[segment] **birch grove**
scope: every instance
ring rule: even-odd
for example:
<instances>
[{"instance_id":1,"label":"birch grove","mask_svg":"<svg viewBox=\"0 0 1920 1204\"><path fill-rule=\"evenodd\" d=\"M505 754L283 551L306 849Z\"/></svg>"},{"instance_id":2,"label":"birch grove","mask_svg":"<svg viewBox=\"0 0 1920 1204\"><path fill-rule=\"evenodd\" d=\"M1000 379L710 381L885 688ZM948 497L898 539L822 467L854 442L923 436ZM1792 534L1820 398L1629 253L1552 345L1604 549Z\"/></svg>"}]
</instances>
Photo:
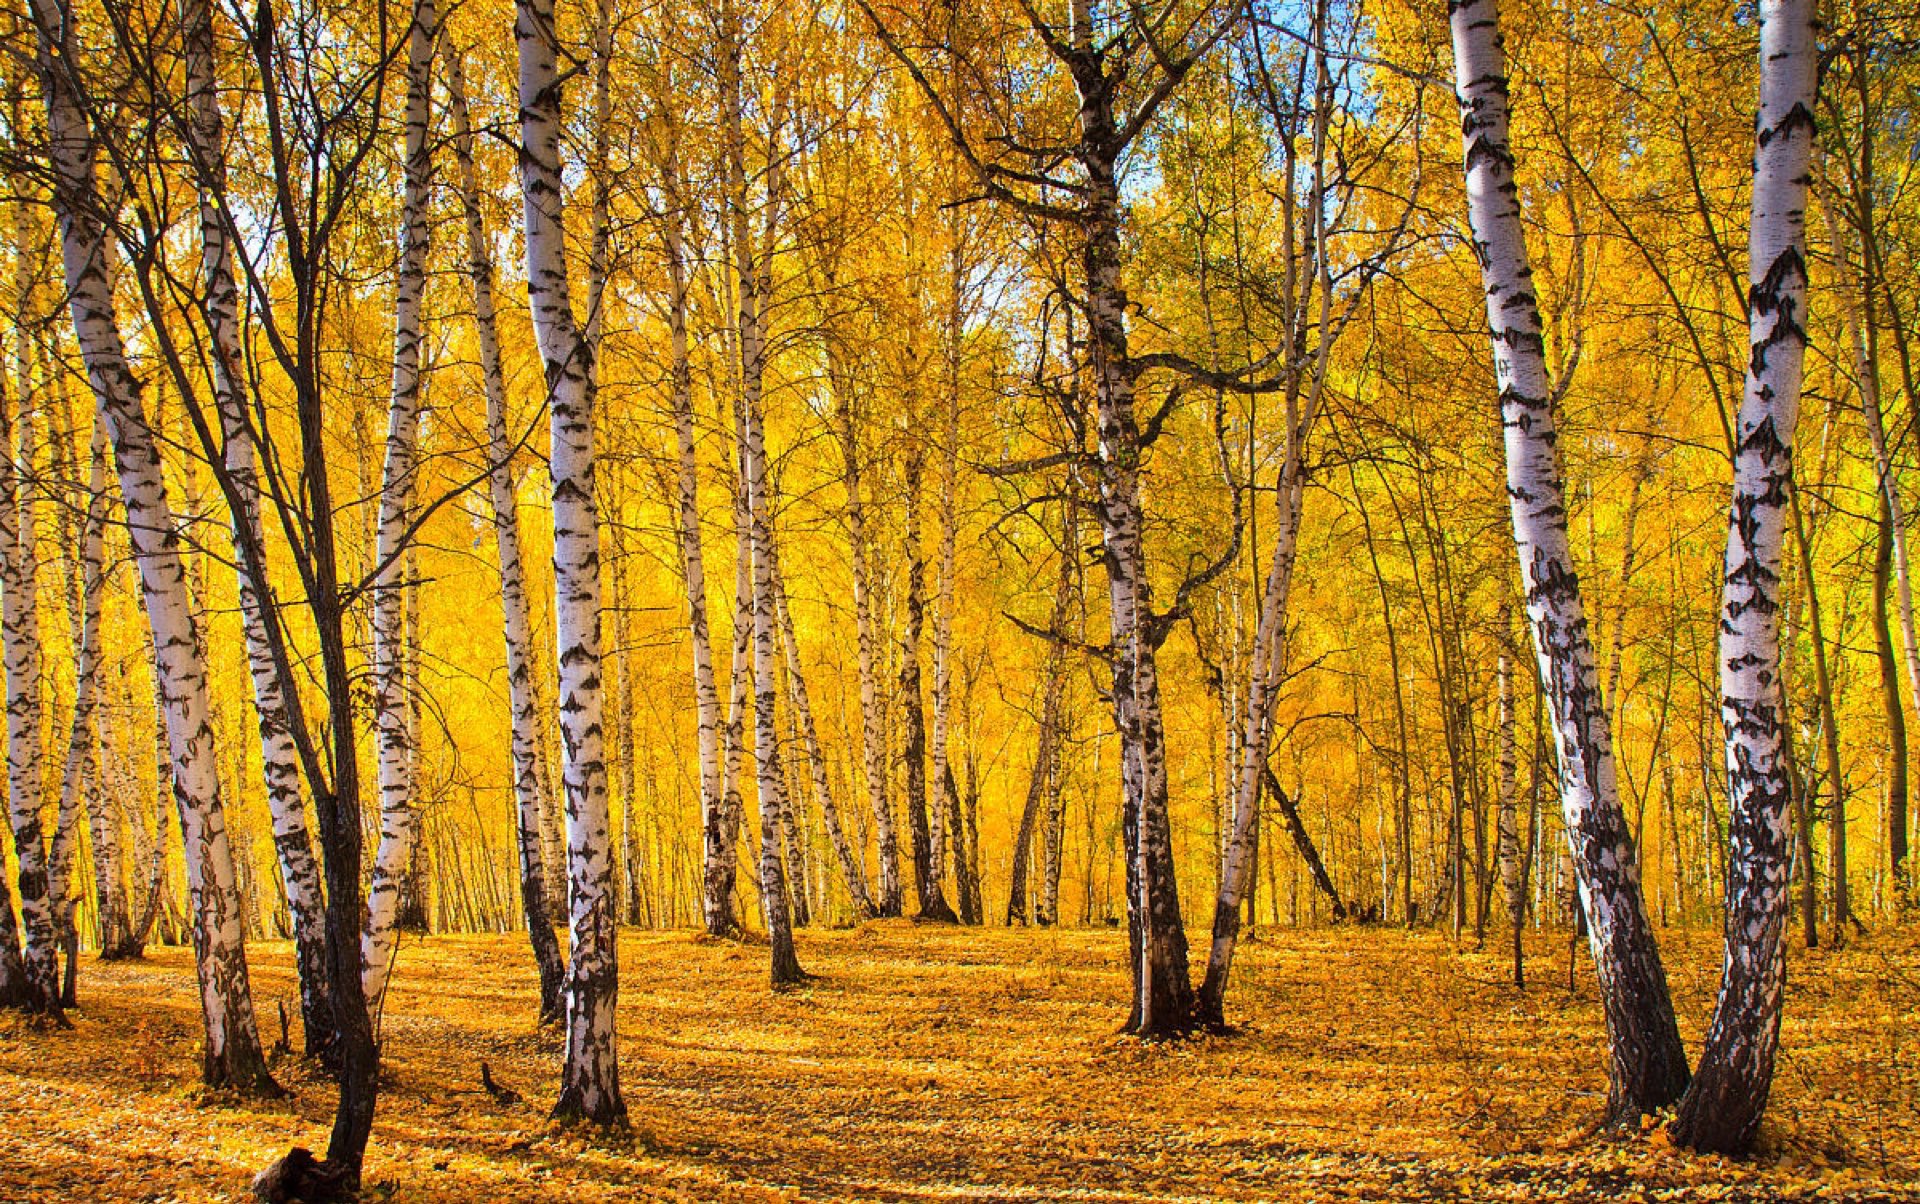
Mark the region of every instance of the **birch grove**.
<instances>
[{"instance_id":1,"label":"birch grove","mask_svg":"<svg viewBox=\"0 0 1920 1204\"><path fill-rule=\"evenodd\" d=\"M1309 1164L1382 1198L1442 1181L1476 1191L1798 1194L1814 1160L1836 1164L1832 1190L1895 1199L1919 1153L1894 1071L1910 1007L1912 747L1920 671L1910 579L1920 314L1918 16L1880 6L1765 0L1753 11L1338 0L855 0L840 8L719 0L682 10L589 0L482 6L24 0L0 97L7 265L0 336L0 655L7 697L7 824L0 861L0 1066L1 1198L238 1190L201 1181L279 1144L253 1189L264 1200L622 1190L1160 1195L1311 1194ZM853 1062L914 1096L910 1108L866 1108L858 1142L788 1140L833 1128ZM1203 1159L1229 1104L1288 1158ZM1021 1109L1065 1090L1088 1122L1064 1145ZM141 1151L194 1075L219 1105ZM1464 1096L1426 1062L1378 1057L1378 1031L1446 1053ZM106 1166L98 1102L139 1176ZM557 1133L522 1142L534 1106Z\"/></svg>"}]
</instances>

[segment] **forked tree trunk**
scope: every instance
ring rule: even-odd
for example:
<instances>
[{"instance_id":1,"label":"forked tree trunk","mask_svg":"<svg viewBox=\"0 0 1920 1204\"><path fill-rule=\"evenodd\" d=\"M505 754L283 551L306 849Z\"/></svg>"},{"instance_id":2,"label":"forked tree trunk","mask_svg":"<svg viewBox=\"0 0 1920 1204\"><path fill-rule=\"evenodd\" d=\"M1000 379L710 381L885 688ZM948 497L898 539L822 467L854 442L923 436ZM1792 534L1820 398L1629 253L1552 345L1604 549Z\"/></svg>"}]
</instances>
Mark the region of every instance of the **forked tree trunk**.
<instances>
[{"instance_id":1,"label":"forked tree trunk","mask_svg":"<svg viewBox=\"0 0 1920 1204\"><path fill-rule=\"evenodd\" d=\"M506 423L508 396L499 343L491 252L481 208L461 54L450 50L445 55L460 195L465 218L468 258L486 403L490 497L499 569L510 711L510 747L516 808L516 844L521 903L540 982L540 1023L554 1023L562 1020L564 968L545 890L540 820L544 805L538 761L539 720L533 683L533 647L518 522L513 449Z\"/></svg>"},{"instance_id":2,"label":"forked tree trunk","mask_svg":"<svg viewBox=\"0 0 1920 1204\"><path fill-rule=\"evenodd\" d=\"M76 86L71 29L54 0L35 0L32 6L54 177L54 206L60 223L64 274L76 335L99 410L111 437L164 694L174 796L178 804L192 904L196 966L207 1039L202 1074L209 1086L228 1086L247 1092L277 1092L261 1049L249 988L240 910L220 794L209 708L206 666L153 433L147 426L137 379L129 368L114 312L109 249L94 183L94 142Z\"/></svg>"},{"instance_id":3,"label":"forked tree trunk","mask_svg":"<svg viewBox=\"0 0 1920 1204\"><path fill-rule=\"evenodd\" d=\"M1619 798L1608 717L1597 676L1585 609L1570 555L1564 495L1555 449L1555 422L1537 302L1533 289L1508 137L1508 89L1495 0L1465 0L1449 9L1462 123L1468 216L1480 255L1506 446L1507 490L1539 669L1559 741L1563 809L1600 989L1611 1055L1609 1112L1619 1121L1655 1111L1679 1098L1689 1076L1660 956L1642 901L1636 849Z\"/></svg>"},{"instance_id":4,"label":"forked tree trunk","mask_svg":"<svg viewBox=\"0 0 1920 1204\"><path fill-rule=\"evenodd\" d=\"M1783 1003L1791 837L1788 733L1780 671L1780 584L1794 439L1806 346L1805 208L1815 124L1813 111L1818 49L1811 0L1763 0L1760 11L1760 86L1750 231L1749 363L1735 441L1734 488L1727 543L1721 621L1721 684L1729 789L1729 839L1723 979L1698 1071L1678 1109L1671 1129L1676 1143L1704 1151L1739 1155L1750 1148L1769 1097Z\"/></svg>"},{"instance_id":5,"label":"forked tree trunk","mask_svg":"<svg viewBox=\"0 0 1920 1204\"><path fill-rule=\"evenodd\" d=\"M368 1013L378 1019L397 944L399 915L420 823L412 771L413 759L407 680L405 564L417 464L421 400L420 344L429 237L427 206L431 181L430 129L434 48L438 33L435 0L414 0L413 20L408 33L400 251L394 302L393 370L371 592L373 701L380 833L367 894L367 920L362 952Z\"/></svg>"},{"instance_id":6,"label":"forked tree trunk","mask_svg":"<svg viewBox=\"0 0 1920 1204\"><path fill-rule=\"evenodd\" d=\"M205 314L213 352L213 392L224 441L223 467L240 502L233 516L239 602L260 735L263 771L275 848L295 939L306 1049L309 1055L324 1055L332 1044L334 1030L325 962L324 898L306 821L297 754L262 610L272 604L268 584L254 580L241 548L249 537L264 558L265 547L252 427L247 411L238 290L233 272L225 212L224 122L218 99L211 7L205 0L183 0L181 7L189 113L187 132L198 187Z\"/></svg>"},{"instance_id":7,"label":"forked tree trunk","mask_svg":"<svg viewBox=\"0 0 1920 1204\"><path fill-rule=\"evenodd\" d=\"M618 976L606 768L603 757L598 514L594 484L594 397L591 355L570 306L559 152L562 101L552 0L517 0L515 34L518 50L522 148L520 155L529 300L549 394L558 687L568 845L570 958L566 997L566 1057L555 1117L623 1125L627 1112L619 1087L615 1022Z\"/></svg>"}]
</instances>

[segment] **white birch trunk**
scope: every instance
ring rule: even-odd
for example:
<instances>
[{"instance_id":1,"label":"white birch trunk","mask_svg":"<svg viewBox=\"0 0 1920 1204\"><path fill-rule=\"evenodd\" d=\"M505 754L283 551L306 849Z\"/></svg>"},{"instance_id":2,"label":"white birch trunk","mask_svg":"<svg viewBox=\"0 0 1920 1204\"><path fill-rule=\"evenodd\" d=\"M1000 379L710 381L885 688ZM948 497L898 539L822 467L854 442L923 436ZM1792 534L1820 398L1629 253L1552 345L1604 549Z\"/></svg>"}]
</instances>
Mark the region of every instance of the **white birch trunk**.
<instances>
[{"instance_id":1,"label":"white birch trunk","mask_svg":"<svg viewBox=\"0 0 1920 1204\"><path fill-rule=\"evenodd\" d=\"M516 848L522 907L540 982L540 1021L557 1022L563 1017L562 992L564 972L545 882L540 820L545 808L538 754L540 732L533 678L533 645L518 524L513 449L506 423L508 396L498 337L493 264L482 212L461 56L448 50L446 63L459 191L465 220L468 258L485 395L489 466L488 482L499 570L510 714L510 749L516 810Z\"/></svg>"},{"instance_id":2,"label":"white birch trunk","mask_svg":"<svg viewBox=\"0 0 1920 1204\"><path fill-rule=\"evenodd\" d=\"M1555 451L1555 424L1538 307L1532 284L1508 132L1508 89L1495 0L1465 0L1449 9L1462 123L1468 217L1481 262L1506 447L1507 490L1537 658L1560 748L1562 804L1607 1023L1611 1060L1611 1111L1618 1120L1657 1110L1677 1099L1688 1078L1661 959L1642 903L1637 853L1619 799L1610 729L1584 606L1569 549L1564 492Z\"/></svg>"},{"instance_id":3,"label":"white birch trunk","mask_svg":"<svg viewBox=\"0 0 1920 1204\"><path fill-rule=\"evenodd\" d=\"M694 404L688 330L688 282L681 193L676 163L670 157L664 169L670 211L663 220L670 293L668 311L671 358L671 399L678 453L676 488L676 524L688 613L698 725L698 745L703 833L713 833L713 846L724 831L727 796L722 744L723 716L715 679L701 531ZM709 906L706 913L710 932L716 919L732 920L723 893L720 911ZM725 850L731 866L731 844Z\"/></svg>"},{"instance_id":4,"label":"white birch trunk","mask_svg":"<svg viewBox=\"0 0 1920 1204\"><path fill-rule=\"evenodd\" d=\"M874 915L874 907L859 855L844 830L829 782L828 764L817 731L776 545L770 566L773 597L786 666L790 704L808 763L812 788L830 841L842 871L842 878L857 917L864 920Z\"/></svg>"},{"instance_id":5,"label":"white birch trunk","mask_svg":"<svg viewBox=\"0 0 1920 1204\"><path fill-rule=\"evenodd\" d=\"M258 720L263 771L274 842L296 944L307 1050L315 1054L330 1045L333 1027L325 961L324 898L306 820L297 752L291 734L291 724L263 613L272 602L269 582L254 579L245 549L250 544L264 569L266 552L252 430L247 411L238 296L223 208L225 203L224 122L218 99L211 9L206 0L182 0L181 8L190 117L187 130L198 185L205 315L213 349L213 391L224 440L224 468L239 504L232 516L239 603Z\"/></svg>"},{"instance_id":6,"label":"white birch trunk","mask_svg":"<svg viewBox=\"0 0 1920 1204\"><path fill-rule=\"evenodd\" d=\"M406 667L404 562L417 464L421 401L420 343L429 236L428 213L431 166L429 142L434 48L438 32L434 0L415 0L407 52L402 225L394 304L393 374L375 546L375 573L371 591L373 696L380 833L367 894L367 919L362 941L363 982L369 1015L378 1019L396 949L398 916L420 822L414 794Z\"/></svg>"},{"instance_id":7,"label":"white birch trunk","mask_svg":"<svg viewBox=\"0 0 1920 1204\"><path fill-rule=\"evenodd\" d=\"M785 876L781 858L781 829L786 800L775 712L776 699L770 501L763 425L754 409L748 408L746 429L747 481L752 538L753 576L752 654L756 761L760 827L759 880L762 906L770 944L770 980L776 990L805 980L795 952ZM762 353L757 339L743 339L743 348L750 357ZM743 304L742 334L757 329L757 322L747 322Z\"/></svg>"},{"instance_id":8,"label":"white birch trunk","mask_svg":"<svg viewBox=\"0 0 1920 1204\"><path fill-rule=\"evenodd\" d=\"M239 905L217 774L205 658L192 611L179 538L167 500L160 456L141 403L139 383L129 368L114 312L109 243L99 214L91 130L75 87L69 28L55 0L32 0L55 181L54 202L61 229L63 267L72 318L91 387L113 446L160 677L173 790L179 811L191 898L196 964L207 1039L202 1074L208 1084L252 1091L277 1091L265 1067L250 994Z\"/></svg>"},{"instance_id":9,"label":"white birch trunk","mask_svg":"<svg viewBox=\"0 0 1920 1204\"><path fill-rule=\"evenodd\" d=\"M515 34L518 48L522 149L520 158L530 307L548 388L554 542L556 653L568 854L570 959L566 995L566 1056L556 1115L610 1126L623 1123L627 1111L619 1087L615 1018L618 992L616 924L606 767L603 754L598 513L594 480L594 396L591 351L574 316L570 300L560 159L561 95L552 0L517 0Z\"/></svg>"},{"instance_id":10,"label":"white birch trunk","mask_svg":"<svg viewBox=\"0 0 1920 1204\"><path fill-rule=\"evenodd\" d=\"M105 584L104 531L108 505L106 486L106 439L104 427L97 419L92 424L86 511L80 541L81 571L81 611L78 629L79 664L76 669L76 700L64 792L78 789L84 798L97 896L101 959L116 960L136 953L129 907L122 876L119 827L100 754L101 736L96 719L100 694L101 620ZM82 781L75 783L76 758ZM73 745L85 743L76 753Z\"/></svg>"},{"instance_id":11,"label":"white birch trunk","mask_svg":"<svg viewBox=\"0 0 1920 1204\"><path fill-rule=\"evenodd\" d=\"M903 904L897 831L891 806L888 774L884 706L879 685L881 671L869 544L866 528L859 435L851 398L845 390L837 390L838 425L845 469L846 507L856 620L858 691L861 711L863 768L877 843L878 869L875 910L880 917L900 916Z\"/></svg>"},{"instance_id":12,"label":"white birch trunk","mask_svg":"<svg viewBox=\"0 0 1920 1204\"><path fill-rule=\"evenodd\" d=\"M1806 333L1805 211L1815 124L1813 112L1818 50L1812 0L1763 0L1760 10L1760 85L1750 230L1749 365L1735 435L1734 484L1727 543L1721 619L1720 674L1729 788L1729 839L1723 980L1697 1074L1681 1103L1672 1126L1676 1142L1699 1150L1738 1155L1749 1150L1767 1103L1778 1042L1786 974L1785 949L1791 862L1791 750L1781 680L1780 585Z\"/></svg>"},{"instance_id":13,"label":"white birch trunk","mask_svg":"<svg viewBox=\"0 0 1920 1204\"><path fill-rule=\"evenodd\" d=\"M34 384L26 331L27 314L15 314L17 335L15 389L9 412L0 415L0 594L0 644L4 645L7 730L7 790L18 872L17 883L24 943L25 1005L30 1012L61 1015L57 927L47 848L41 818L43 796L41 675L36 536L25 480L32 472ZM25 244L16 247L17 262L24 265Z\"/></svg>"}]
</instances>

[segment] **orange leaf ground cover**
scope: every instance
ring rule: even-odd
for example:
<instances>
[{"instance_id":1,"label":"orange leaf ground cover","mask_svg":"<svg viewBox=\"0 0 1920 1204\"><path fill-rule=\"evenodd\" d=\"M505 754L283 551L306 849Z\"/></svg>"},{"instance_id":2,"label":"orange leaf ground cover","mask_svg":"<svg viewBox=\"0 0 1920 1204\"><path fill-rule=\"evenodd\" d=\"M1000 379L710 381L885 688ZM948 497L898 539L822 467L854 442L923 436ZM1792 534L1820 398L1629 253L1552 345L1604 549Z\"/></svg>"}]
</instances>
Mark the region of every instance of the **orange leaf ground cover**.
<instances>
[{"instance_id":1,"label":"orange leaf ground cover","mask_svg":"<svg viewBox=\"0 0 1920 1204\"><path fill-rule=\"evenodd\" d=\"M618 1137L554 1131L544 1120L558 1077L558 1035L534 1031L531 963L519 936L408 938L385 1016L387 1071L367 1172L370 1198L400 1201L772 1200L1920 1200L1920 944L1880 934L1839 953L1794 954L1783 1056L1762 1157L1743 1165L1674 1152L1656 1129L1625 1143L1587 1138L1604 1089L1598 1014L1586 965L1569 995L1563 940L1537 943L1531 989L1516 993L1497 953L1459 953L1439 934L1368 930L1268 932L1237 961L1239 1035L1147 1049L1114 1036L1125 1001L1122 932L936 929L889 922L843 932L802 932L800 954L818 982L777 998L764 989L764 949L635 931L622 936L622 1074L633 1130ZM292 1099L262 1106L206 1094L197 1085L198 1024L187 952L159 949L141 964L83 966L74 1030L55 1033L0 1019L0 1201L238 1200L252 1173L294 1144L324 1147L332 1087L297 1059L276 1065ZM1718 975L1717 942L1705 934L1662 934L1688 1041L1696 1049ZM278 1036L275 1001L294 998L288 947L254 946L254 988L268 1036ZM503 1106L479 1088L480 1060L526 1101Z\"/></svg>"}]
</instances>

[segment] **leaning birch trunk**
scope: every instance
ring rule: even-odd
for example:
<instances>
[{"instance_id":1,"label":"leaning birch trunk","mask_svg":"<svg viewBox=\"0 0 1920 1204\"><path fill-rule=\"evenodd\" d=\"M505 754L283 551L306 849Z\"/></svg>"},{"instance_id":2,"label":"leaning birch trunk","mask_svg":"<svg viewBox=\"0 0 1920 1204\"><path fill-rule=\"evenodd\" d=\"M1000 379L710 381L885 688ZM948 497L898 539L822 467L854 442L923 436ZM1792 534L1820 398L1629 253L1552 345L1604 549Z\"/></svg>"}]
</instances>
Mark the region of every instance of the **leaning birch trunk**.
<instances>
[{"instance_id":1,"label":"leaning birch trunk","mask_svg":"<svg viewBox=\"0 0 1920 1204\"><path fill-rule=\"evenodd\" d=\"M373 700L380 833L368 888L366 929L362 939L363 980L368 1012L377 1022L396 950L402 896L418 835L419 815L413 793L412 746L406 681L405 556L418 456L421 393L420 344L429 237L427 209L431 179L429 132L437 19L434 0L416 0L408 36L401 236L394 305L393 369L371 591Z\"/></svg>"},{"instance_id":2,"label":"leaning birch trunk","mask_svg":"<svg viewBox=\"0 0 1920 1204\"><path fill-rule=\"evenodd\" d=\"M516 843L522 910L536 964L540 987L539 1023L558 1023L564 1015L562 992L564 969L545 886L540 824L544 804L538 760L539 721L533 684L532 637L519 532L511 440L506 427L507 389L500 349L493 287L494 269L482 213L461 55L449 49L445 55L460 197L465 220L469 267L486 404L490 496L499 569L510 711L510 747L516 808Z\"/></svg>"},{"instance_id":3,"label":"leaning birch trunk","mask_svg":"<svg viewBox=\"0 0 1920 1204\"><path fill-rule=\"evenodd\" d=\"M864 920L873 916L874 908L861 861L844 830L830 786L828 764L818 734L801 659L776 545L770 563L773 597L787 672L789 700L808 763L812 788L831 844L842 871L842 878L857 918Z\"/></svg>"},{"instance_id":4,"label":"leaning birch trunk","mask_svg":"<svg viewBox=\"0 0 1920 1204\"><path fill-rule=\"evenodd\" d=\"M1743 1154L1751 1147L1769 1096L1783 1005L1790 860L1790 751L1780 676L1780 585L1794 438L1806 345L1805 209L1815 124L1813 110L1818 51L1811 0L1764 0L1761 6L1760 81L1748 268L1750 357L1736 434L1733 495L1727 542L1721 622L1721 684L1729 789L1729 838L1723 979L1697 1075L1680 1104L1671 1130L1676 1143L1712 1153Z\"/></svg>"},{"instance_id":5,"label":"leaning birch trunk","mask_svg":"<svg viewBox=\"0 0 1920 1204\"><path fill-rule=\"evenodd\" d=\"M173 791L178 805L191 897L196 966L207 1038L202 1075L207 1084L267 1093L278 1091L265 1066L251 999L232 856L227 837L211 730L206 666L154 436L146 423L138 381L129 368L113 308L109 250L95 188L93 139L76 88L69 28L55 0L32 0L54 175L54 203L61 230L64 277L75 331L94 396L112 441L146 608L163 682Z\"/></svg>"},{"instance_id":6,"label":"leaning birch trunk","mask_svg":"<svg viewBox=\"0 0 1920 1204\"><path fill-rule=\"evenodd\" d=\"M566 1055L556 1116L607 1125L623 1124L627 1111L619 1088L615 1020L618 991L617 956L606 769L603 757L598 516L594 482L592 357L570 306L559 153L561 102L552 0L517 0L515 34L518 47L522 146L520 157L530 306L549 393L558 683L570 885Z\"/></svg>"},{"instance_id":7,"label":"leaning birch trunk","mask_svg":"<svg viewBox=\"0 0 1920 1204\"><path fill-rule=\"evenodd\" d=\"M1055 782L1059 758L1057 744L1065 682L1065 639L1074 581L1075 533L1070 510L1061 545L1059 569L1048 628L1052 640L1043 664L1042 703L1027 794L1016 831L1005 924L1028 924L1029 883L1032 847L1043 809L1051 806L1050 786ZM1043 902L1034 918L1037 922L1047 923L1050 914Z\"/></svg>"},{"instance_id":8,"label":"leaning birch trunk","mask_svg":"<svg viewBox=\"0 0 1920 1204\"><path fill-rule=\"evenodd\" d=\"M1584 605L1569 550L1564 492L1556 457L1554 419L1538 306L1534 295L1508 140L1508 89L1495 0L1466 0L1449 10L1463 133L1468 218L1480 255L1506 446L1508 495L1539 668L1559 742L1563 810L1606 1020L1611 1060L1609 1113L1621 1122L1672 1104L1686 1087L1688 1074L1660 955L1643 906L1636 849L1619 798L1608 717L1598 682Z\"/></svg>"},{"instance_id":9,"label":"leaning birch trunk","mask_svg":"<svg viewBox=\"0 0 1920 1204\"><path fill-rule=\"evenodd\" d=\"M61 1017L59 943L45 836L41 818L43 796L41 666L35 535L21 480L31 472L33 382L30 361L19 362L12 412L0 414L0 590L4 596L0 625L6 681L7 794L18 869L17 883L24 942L25 1006L28 1011ZM25 315L15 315L24 331Z\"/></svg>"},{"instance_id":10,"label":"leaning birch trunk","mask_svg":"<svg viewBox=\"0 0 1920 1204\"><path fill-rule=\"evenodd\" d=\"M107 514L105 430L97 419L93 422L86 509L80 541L81 571L81 612L73 741L85 740L78 765L90 771L92 789L83 790L98 903L99 955L102 960L118 960L137 955L140 949L134 940L129 905L122 878L119 828L99 751L101 739L96 720L100 692L101 618L105 584L104 529ZM70 743L68 782L73 780L74 753Z\"/></svg>"},{"instance_id":11,"label":"leaning birch trunk","mask_svg":"<svg viewBox=\"0 0 1920 1204\"><path fill-rule=\"evenodd\" d=\"M1236 718L1241 729L1234 772L1232 827L1216 899L1208 966L1196 1002L1199 1020L1217 1028L1225 1025L1224 998L1242 917L1242 906L1253 877L1261 787L1266 773L1273 713L1284 671L1286 620L1306 482L1305 441L1321 394L1318 373L1303 415L1295 416L1300 402L1289 397L1287 450L1278 484L1277 531L1254 641L1244 710Z\"/></svg>"},{"instance_id":12,"label":"leaning birch trunk","mask_svg":"<svg viewBox=\"0 0 1920 1204\"><path fill-rule=\"evenodd\" d=\"M263 568L265 549L252 430L243 391L244 372L238 298L223 210L225 180L223 119L218 100L211 7L205 0L183 0L181 7L187 89L191 112L187 129L198 189L206 320L213 347L213 392L225 442L224 469L238 502L232 517L239 604L259 726L263 771L274 843L295 938L306 1048L310 1056L330 1049L334 1027L326 967L323 894L305 815L298 760L290 720L262 609L271 603L269 587L249 570L245 547L250 543Z\"/></svg>"}]
</instances>

